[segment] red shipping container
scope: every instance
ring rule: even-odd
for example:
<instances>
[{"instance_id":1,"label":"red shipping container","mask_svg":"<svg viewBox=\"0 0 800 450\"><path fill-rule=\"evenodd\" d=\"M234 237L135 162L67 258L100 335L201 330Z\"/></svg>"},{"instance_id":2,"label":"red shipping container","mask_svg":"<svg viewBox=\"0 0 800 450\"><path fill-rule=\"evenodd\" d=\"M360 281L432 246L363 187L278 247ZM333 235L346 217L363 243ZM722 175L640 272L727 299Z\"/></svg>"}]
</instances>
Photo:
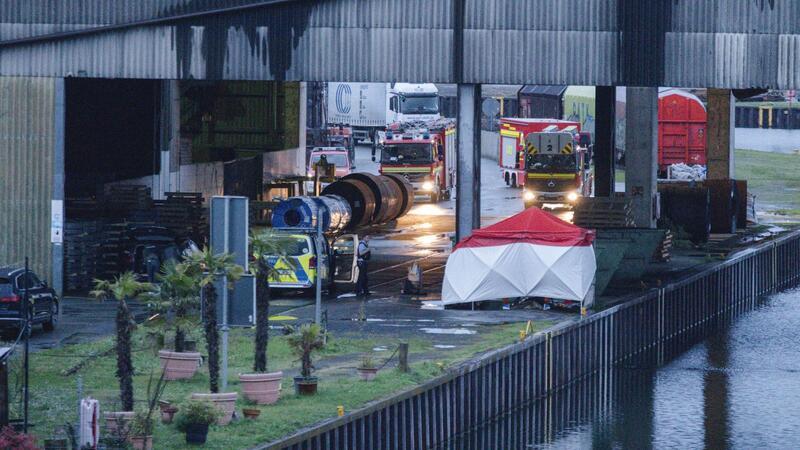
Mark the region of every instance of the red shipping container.
<instances>
[{"instance_id":1,"label":"red shipping container","mask_svg":"<svg viewBox=\"0 0 800 450\"><path fill-rule=\"evenodd\" d=\"M668 165L682 163L693 165L706 165L706 134L707 114L705 106L699 98L687 92L674 89L669 89L659 93L659 105L658 120L659 124L658 139L658 163L660 172L666 172Z\"/></svg>"}]
</instances>

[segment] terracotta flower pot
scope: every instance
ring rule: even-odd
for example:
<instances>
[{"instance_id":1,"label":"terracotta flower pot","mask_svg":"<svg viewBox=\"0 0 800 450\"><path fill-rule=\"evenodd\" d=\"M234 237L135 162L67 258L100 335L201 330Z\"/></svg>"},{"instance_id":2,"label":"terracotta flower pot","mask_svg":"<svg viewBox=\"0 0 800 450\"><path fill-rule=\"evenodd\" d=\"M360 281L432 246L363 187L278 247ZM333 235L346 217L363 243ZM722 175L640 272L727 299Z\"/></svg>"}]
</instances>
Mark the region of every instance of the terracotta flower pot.
<instances>
[{"instance_id":1,"label":"terracotta flower pot","mask_svg":"<svg viewBox=\"0 0 800 450\"><path fill-rule=\"evenodd\" d=\"M196 372L200 364L201 354L197 352L174 352L166 350L161 350L158 354L164 374L164 379L172 381L191 378Z\"/></svg>"},{"instance_id":2,"label":"terracotta flower pot","mask_svg":"<svg viewBox=\"0 0 800 450\"><path fill-rule=\"evenodd\" d=\"M239 393L234 392L232 393L219 393L215 394L197 393L192 394L191 398L197 400L210 401L222 412L222 416L218 419L217 424L220 425L226 425L231 422L235 408L235 404Z\"/></svg>"},{"instance_id":3,"label":"terracotta flower pot","mask_svg":"<svg viewBox=\"0 0 800 450\"><path fill-rule=\"evenodd\" d=\"M362 381L371 381L375 378L378 371L378 369L376 368L358 368L357 370L360 377Z\"/></svg>"},{"instance_id":4,"label":"terracotta flower pot","mask_svg":"<svg viewBox=\"0 0 800 450\"><path fill-rule=\"evenodd\" d=\"M245 408L243 411L245 418L253 420L257 418L260 414L262 412L258 409L250 409Z\"/></svg>"},{"instance_id":5,"label":"terracotta flower pot","mask_svg":"<svg viewBox=\"0 0 800 450\"><path fill-rule=\"evenodd\" d=\"M177 413L178 409L179 408L170 406L161 409L161 419L163 424L168 424L172 423L175 413Z\"/></svg>"},{"instance_id":6,"label":"terracotta flower pot","mask_svg":"<svg viewBox=\"0 0 800 450\"><path fill-rule=\"evenodd\" d=\"M283 372L278 372L259 374L240 374L239 376L243 394L245 398L258 404L273 404L279 399L280 395Z\"/></svg>"},{"instance_id":7,"label":"terracotta flower pot","mask_svg":"<svg viewBox=\"0 0 800 450\"><path fill-rule=\"evenodd\" d=\"M297 376L294 377L295 391L297 395L314 395L317 393L318 381L318 377L313 376L309 377Z\"/></svg>"},{"instance_id":8,"label":"terracotta flower pot","mask_svg":"<svg viewBox=\"0 0 800 450\"><path fill-rule=\"evenodd\" d=\"M135 414L136 413L127 411L123 412L111 412L105 413L106 425L106 433L110 436L118 435L123 436L127 433L127 429Z\"/></svg>"},{"instance_id":9,"label":"terracotta flower pot","mask_svg":"<svg viewBox=\"0 0 800 450\"><path fill-rule=\"evenodd\" d=\"M153 446L153 440L152 436L131 436L130 441L131 445L134 450L152 450Z\"/></svg>"}]
</instances>

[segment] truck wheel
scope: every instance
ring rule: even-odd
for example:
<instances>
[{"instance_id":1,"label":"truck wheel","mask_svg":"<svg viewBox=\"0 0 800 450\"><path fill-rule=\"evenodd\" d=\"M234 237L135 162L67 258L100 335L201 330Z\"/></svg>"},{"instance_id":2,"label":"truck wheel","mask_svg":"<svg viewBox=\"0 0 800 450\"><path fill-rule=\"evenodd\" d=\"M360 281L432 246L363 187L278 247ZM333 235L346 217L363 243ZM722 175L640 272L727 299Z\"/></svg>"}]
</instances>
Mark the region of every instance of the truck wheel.
<instances>
[{"instance_id":1,"label":"truck wheel","mask_svg":"<svg viewBox=\"0 0 800 450\"><path fill-rule=\"evenodd\" d=\"M506 186L508 186L510 185L510 181L509 174L507 171L504 175L504 179Z\"/></svg>"},{"instance_id":2,"label":"truck wheel","mask_svg":"<svg viewBox=\"0 0 800 450\"><path fill-rule=\"evenodd\" d=\"M511 178L511 186L512 188L516 188L517 186L517 180L516 175L512 175Z\"/></svg>"},{"instance_id":3,"label":"truck wheel","mask_svg":"<svg viewBox=\"0 0 800 450\"><path fill-rule=\"evenodd\" d=\"M438 189L437 190L432 193L431 192L430 199L431 203L438 203L439 201L440 195Z\"/></svg>"}]
</instances>

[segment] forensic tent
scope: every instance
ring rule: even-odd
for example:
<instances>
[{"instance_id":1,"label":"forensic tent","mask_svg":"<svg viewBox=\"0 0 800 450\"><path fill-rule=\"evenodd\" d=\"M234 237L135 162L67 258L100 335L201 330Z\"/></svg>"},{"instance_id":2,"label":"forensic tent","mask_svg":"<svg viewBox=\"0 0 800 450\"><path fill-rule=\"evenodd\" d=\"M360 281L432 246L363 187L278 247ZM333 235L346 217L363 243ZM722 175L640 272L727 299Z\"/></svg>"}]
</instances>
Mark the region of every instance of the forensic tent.
<instances>
[{"instance_id":1,"label":"forensic tent","mask_svg":"<svg viewBox=\"0 0 800 450\"><path fill-rule=\"evenodd\" d=\"M594 232L571 224L533 206L523 212L489 227L473 231L472 235L457 244L447 261L442 291L442 305L524 297L541 297L582 302L582 307L589 307L593 301L593 285L596 268L596 262L593 248Z\"/></svg>"}]
</instances>

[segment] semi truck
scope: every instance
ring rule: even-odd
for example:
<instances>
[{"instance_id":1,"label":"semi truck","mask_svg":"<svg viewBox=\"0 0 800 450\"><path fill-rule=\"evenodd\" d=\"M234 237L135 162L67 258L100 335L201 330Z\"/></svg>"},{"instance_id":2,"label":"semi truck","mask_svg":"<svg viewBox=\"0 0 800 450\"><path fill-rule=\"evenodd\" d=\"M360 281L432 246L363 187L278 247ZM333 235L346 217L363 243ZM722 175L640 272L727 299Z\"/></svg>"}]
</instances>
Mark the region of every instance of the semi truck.
<instances>
[{"instance_id":1,"label":"semi truck","mask_svg":"<svg viewBox=\"0 0 800 450\"><path fill-rule=\"evenodd\" d=\"M498 159L501 174L507 186L516 187L524 187L526 183L525 149L526 138L529 134L547 131L567 132L579 135L583 139L581 132L581 126L579 122L554 119L528 118L500 118L499 152ZM584 139L581 147L587 147L588 143Z\"/></svg>"},{"instance_id":2,"label":"semi truck","mask_svg":"<svg viewBox=\"0 0 800 450\"><path fill-rule=\"evenodd\" d=\"M327 85L327 121L329 125L347 124L352 127L354 139L358 142L369 140L374 142L375 132L385 130L390 123L438 119L440 117L438 88L433 84L385 83L363 83L331 82Z\"/></svg>"},{"instance_id":3,"label":"semi truck","mask_svg":"<svg viewBox=\"0 0 800 450\"><path fill-rule=\"evenodd\" d=\"M568 207L573 206L581 197L590 195L592 185L586 148L578 145L577 135L567 131L547 131L530 133L525 136L525 183L523 193L524 207L536 206L540 207L546 204L557 204Z\"/></svg>"},{"instance_id":4,"label":"semi truck","mask_svg":"<svg viewBox=\"0 0 800 450\"><path fill-rule=\"evenodd\" d=\"M379 170L381 174L393 174L402 176L411 183L415 195L428 196L433 204L443 199L449 199L455 187L456 166L456 128L454 119L440 119L392 124L386 132L379 134L380 166Z\"/></svg>"}]
</instances>

